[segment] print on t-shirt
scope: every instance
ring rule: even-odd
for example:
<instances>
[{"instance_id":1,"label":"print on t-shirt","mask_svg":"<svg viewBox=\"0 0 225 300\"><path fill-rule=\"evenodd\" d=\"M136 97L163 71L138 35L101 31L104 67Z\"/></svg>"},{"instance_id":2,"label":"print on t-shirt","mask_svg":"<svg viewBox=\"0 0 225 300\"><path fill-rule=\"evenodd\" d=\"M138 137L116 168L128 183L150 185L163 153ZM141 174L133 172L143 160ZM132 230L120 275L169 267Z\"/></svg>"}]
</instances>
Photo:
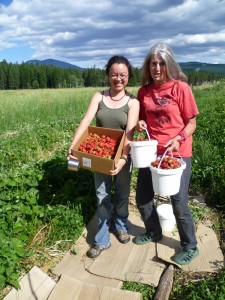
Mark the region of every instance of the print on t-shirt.
<instances>
[{"instance_id":1,"label":"print on t-shirt","mask_svg":"<svg viewBox=\"0 0 225 300\"><path fill-rule=\"evenodd\" d=\"M156 113L155 113L158 123L162 125L163 124L168 123L170 122L170 118L168 114L168 110L167 108L170 104L170 99L163 97L161 98L156 98L156 102L157 101L159 105L156 105Z\"/></svg>"}]
</instances>

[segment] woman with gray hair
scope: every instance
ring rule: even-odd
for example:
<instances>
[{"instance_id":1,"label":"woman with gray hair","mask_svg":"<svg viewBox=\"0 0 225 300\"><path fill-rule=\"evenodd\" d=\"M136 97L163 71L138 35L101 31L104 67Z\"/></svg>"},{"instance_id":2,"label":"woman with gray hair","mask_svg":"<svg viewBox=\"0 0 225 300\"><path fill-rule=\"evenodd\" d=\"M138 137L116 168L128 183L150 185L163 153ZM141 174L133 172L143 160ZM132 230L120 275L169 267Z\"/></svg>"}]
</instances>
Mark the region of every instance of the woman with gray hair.
<instances>
[{"instance_id":1,"label":"woman with gray hair","mask_svg":"<svg viewBox=\"0 0 225 300\"><path fill-rule=\"evenodd\" d=\"M140 108L139 121L137 125L137 130L141 132L148 129L152 139L156 139L158 142L157 154L162 156L167 148L168 153L178 158L181 156L186 163L186 167L182 174L179 192L175 195L171 196L171 200L179 234L182 250L171 257L174 262L181 265L189 264L199 253L196 240L194 223L188 205L188 192L191 170L192 144L192 136L196 128L196 117L199 113L196 103L191 90L188 84L186 75L183 73L175 59L173 52L166 44L159 43L152 47L146 57L142 69L142 86L138 92L138 99L140 102ZM134 242L139 245L145 244L151 242L156 242L162 239L162 230L160 225L159 218L154 203L154 192L152 182L151 172L149 168L139 168L138 175L136 197L137 206L141 214L146 229L146 233L135 237Z\"/></svg>"}]
</instances>

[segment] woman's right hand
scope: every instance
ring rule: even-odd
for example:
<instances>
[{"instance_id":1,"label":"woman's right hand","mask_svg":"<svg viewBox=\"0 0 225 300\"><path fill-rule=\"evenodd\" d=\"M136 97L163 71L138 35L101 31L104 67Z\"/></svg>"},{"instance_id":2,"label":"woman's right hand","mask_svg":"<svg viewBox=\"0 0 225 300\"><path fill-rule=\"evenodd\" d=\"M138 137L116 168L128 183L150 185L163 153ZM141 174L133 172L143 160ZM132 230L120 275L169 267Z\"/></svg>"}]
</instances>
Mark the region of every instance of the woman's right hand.
<instances>
[{"instance_id":1,"label":"woman's right hand","mask_svg":"<svg viewBox=\"0 0 225 300\"><path fill-rule=\"evenodd\" d=\"M145 131L147 129L147 125L145 121L144 120L140 120L140 122L139 120L136 126L136 131L141 132Z\"/></svg>"},{"instance_id":2,"label":"woman's right hand","mask_svg":"<svg viewBox=\"0 0 225 300\"><path fill-rule=\"evenodd\" d=\"M72 151L73 145L71 145L67 153L67 160L74 159L78 159L72 155Z\"/></svg>"}]
</instances>

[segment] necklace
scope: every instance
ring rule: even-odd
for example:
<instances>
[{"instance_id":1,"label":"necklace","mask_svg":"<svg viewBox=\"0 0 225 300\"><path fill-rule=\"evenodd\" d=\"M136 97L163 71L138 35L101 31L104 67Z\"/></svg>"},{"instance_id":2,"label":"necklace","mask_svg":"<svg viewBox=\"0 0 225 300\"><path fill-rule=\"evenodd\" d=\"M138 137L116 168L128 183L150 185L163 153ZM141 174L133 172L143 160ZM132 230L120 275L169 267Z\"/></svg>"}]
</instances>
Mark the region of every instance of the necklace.
<instances>
[{"instance_id":1,"label":"necklace","mask_svg":"<svg viewBox=\"0 0 225 300\"><path fill-rule=\"evenodd\" d=\"M111 99L111 100L115 101L119 101L123 99L126 95L126 90L125 93L120 99L113 99L113 96L112 98L110 91L111 91L111 87L109 90L109 95Z\"/></svg>"}]
</instances>

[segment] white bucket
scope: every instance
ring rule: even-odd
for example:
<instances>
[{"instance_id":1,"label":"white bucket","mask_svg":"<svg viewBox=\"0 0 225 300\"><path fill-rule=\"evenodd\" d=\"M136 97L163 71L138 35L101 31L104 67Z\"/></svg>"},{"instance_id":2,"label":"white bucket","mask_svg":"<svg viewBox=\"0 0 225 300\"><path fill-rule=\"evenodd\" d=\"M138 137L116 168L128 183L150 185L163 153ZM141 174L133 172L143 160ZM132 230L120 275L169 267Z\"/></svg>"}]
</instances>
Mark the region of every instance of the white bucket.
<instances>
[{"instance_id":1,"label":"white bucket","mask_svg":"<svg viewBox=\"0 0 225 300\"><path fill-rule=\"evenodd\" d=\"M157 167L152 167L154 166L150 165L150 169L152 174L152 180L154 192L160 195L167 196L169 196L174 195L178 193L180 189L180 184L181 176L183 171L186 167L186 163L181 159L177 159L181 162L181 166L180 168L172 169L161 169Z\"/></svg>"},{"instance_id":2,"label":"white bucket","mask_svg":"<svg viewBox=\"0 0 225 300\"><path fill-rule=\"evenodd\" d=\"M155 160L157 157L157 147L158 141L156 140L151 140L147 141L136 141L130 142L131 152L131 156L134 168L135 167L140 168L144 168L149 167L151 162Z\"/></svg>"},{"instance_id":3,"label":"white bucket","mask_svg":"<svg viewBox=\"0 0 225 300\"><path fill-rule=\"evenodd\" d=\"M159 218L160 224L163 232L170 232L173 230L176 223L175 217L173 213L172 206L173 205L167 204L162 204L157 207L157 211Z\"/></svg>"}]
</instances>

